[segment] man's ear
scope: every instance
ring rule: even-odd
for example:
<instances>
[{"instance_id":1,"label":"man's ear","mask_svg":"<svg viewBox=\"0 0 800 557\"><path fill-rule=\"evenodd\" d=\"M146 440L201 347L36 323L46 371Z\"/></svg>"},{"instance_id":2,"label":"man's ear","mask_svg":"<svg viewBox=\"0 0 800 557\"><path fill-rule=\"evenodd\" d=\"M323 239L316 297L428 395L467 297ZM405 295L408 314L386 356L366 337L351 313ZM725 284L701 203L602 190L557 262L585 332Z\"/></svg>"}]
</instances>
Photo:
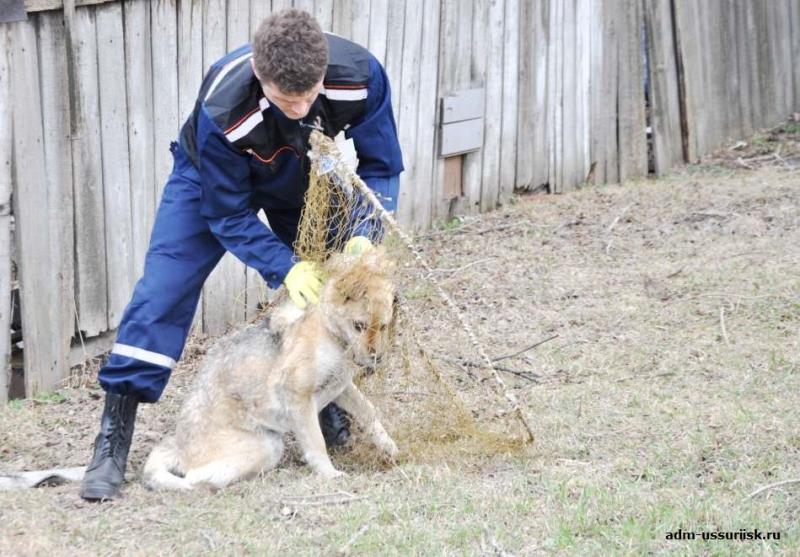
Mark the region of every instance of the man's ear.
<instances>
[{"instance_id":1,"label":"man's ear","mask_svg":"<svg viewBox=\"0 0 800 557\"><path fill-rule=\"evenodd\" d=\"M261 79L258 74L256 68L254 61L254 58L251 56L249 61L254 75L259 82L261 83Z\"/></svg>"}]
</instances>

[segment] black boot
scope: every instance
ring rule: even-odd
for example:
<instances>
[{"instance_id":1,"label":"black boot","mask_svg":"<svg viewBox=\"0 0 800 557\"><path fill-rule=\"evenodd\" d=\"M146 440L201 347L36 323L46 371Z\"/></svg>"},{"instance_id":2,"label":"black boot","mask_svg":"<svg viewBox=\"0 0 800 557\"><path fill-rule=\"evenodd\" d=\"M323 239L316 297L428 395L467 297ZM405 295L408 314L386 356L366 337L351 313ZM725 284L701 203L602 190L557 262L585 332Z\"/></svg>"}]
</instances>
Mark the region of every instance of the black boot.
<instances>
[{"instance_id":1,"label":"black boot","mask_svg":"<svg viewBox=\"0 0 800 557\"><path fill-rule=\"evenodd\" d=\"M339 406L334 403L330 403L320 412L319 416L321 429L327 446L331 447L344 445L350 437L349 427L350 423L347 415Z\"/></svg>"},{"instance_id":2,"label":"black boot","mask_svg":"<svg viewBox=\"0 0 800 557\"><path fill-rule=\"evenodd\" d=\"M133 434L138 398L133 395L121 395L106 392L105 406L101 421L101 429L95 440L93 459L88 466L81 485L80 496L88 500L110 500L118 497L120 486L123 482L128 454Z\"/></svg>"}]
</instances>

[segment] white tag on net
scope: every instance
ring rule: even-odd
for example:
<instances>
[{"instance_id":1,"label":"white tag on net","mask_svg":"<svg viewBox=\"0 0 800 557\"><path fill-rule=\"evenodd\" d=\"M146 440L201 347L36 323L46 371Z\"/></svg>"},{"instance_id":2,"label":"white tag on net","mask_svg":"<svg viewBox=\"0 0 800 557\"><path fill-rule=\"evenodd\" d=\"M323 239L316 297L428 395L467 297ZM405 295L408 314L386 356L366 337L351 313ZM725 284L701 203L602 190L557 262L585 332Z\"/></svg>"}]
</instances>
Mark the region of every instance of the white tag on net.
<instances>
[{"instance_id":1,"label":"white tag on net","mask_svg":"<svg viewBox=\"0 0 800 557\"><path fill-rule=\"evenodd\" d=\"M343 131L340 131L334 139L340 152L341 152L343 161L355 171L357 168L359 162L355 148L353 138L346 139Z\"/></svg>"}]
</instances>

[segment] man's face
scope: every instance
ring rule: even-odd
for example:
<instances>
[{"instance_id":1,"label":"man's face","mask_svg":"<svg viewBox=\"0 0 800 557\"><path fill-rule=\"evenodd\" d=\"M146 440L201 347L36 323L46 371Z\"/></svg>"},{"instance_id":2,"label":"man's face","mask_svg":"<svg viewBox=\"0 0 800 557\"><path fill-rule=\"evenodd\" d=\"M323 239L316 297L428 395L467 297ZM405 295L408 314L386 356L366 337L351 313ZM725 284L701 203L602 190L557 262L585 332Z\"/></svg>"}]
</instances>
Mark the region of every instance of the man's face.
<instances>
[{"instance_id":1,"label":"man's face","mask_svg":"<svg viewBox=\"0 0 800 557\"><path fill-rule=\"evenodd\" d=\"M288 118L296 120L300 119L306 116L317 97L322 87L322 79L310 90L303 93L295 94L285 93L272 83L261 81L262 90L268 101L278 107Z\"/></svg>"}]
</instances>

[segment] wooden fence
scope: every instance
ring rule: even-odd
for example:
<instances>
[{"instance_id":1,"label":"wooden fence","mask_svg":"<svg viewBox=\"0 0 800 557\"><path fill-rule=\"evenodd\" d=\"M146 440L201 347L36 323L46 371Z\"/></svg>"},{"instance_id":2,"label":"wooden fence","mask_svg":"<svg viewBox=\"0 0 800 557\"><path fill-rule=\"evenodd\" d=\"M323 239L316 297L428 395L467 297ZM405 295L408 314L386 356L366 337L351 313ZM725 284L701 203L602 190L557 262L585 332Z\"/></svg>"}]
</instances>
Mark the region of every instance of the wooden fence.
<instances>
[{"instance_id":1,"label":"wooden fence","mask_svg":"<svg viewBox=\"0 0 800 557\"><path fill-rule=\"evenodd\" d=\"M291 5L312 11L324 28L368 46L385 65L393 86L393 103L406 165L398 214L404 224L418 231L449 215L495 208L517 189L562 192L588 183L615 182L664 171L697 157L724 142L778 122L800 106L800 0L213 0L27 0L28 21L0 24L0 306L9 309L12 289L19 283L24 351L24 392L30 395L58 384L74 364L108 346L141 269L157 202L172 161L168 147L193 104L205 68L227 51L245 43L261 18ZM248 316L267 291L259 277L228 254L207 281L196 324L211 335ZM478 151L445 159L437 157L440 98L470 88L484 88L483 148ZM0 401L9 393L11 340L0 336ZM0 328L8 331L12 311L1 311Z\"/></svg>"}]
</instances>

